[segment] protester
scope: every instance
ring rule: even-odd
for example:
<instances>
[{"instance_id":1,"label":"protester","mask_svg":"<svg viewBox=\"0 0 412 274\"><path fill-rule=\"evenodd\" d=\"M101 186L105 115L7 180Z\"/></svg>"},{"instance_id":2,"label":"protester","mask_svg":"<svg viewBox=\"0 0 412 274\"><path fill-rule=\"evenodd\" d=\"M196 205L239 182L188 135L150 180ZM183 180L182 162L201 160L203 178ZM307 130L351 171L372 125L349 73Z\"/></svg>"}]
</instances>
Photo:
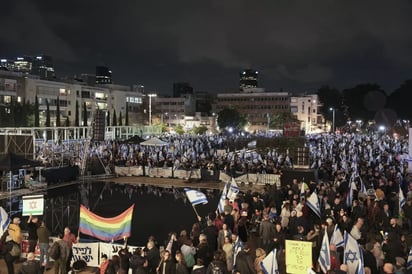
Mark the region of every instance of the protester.
<instances>
[{"instance_id":1,"label":"protester","mask_svg":"<svg viewBox=\"0 0 412 274\"><path fill-rule=\"evenodd\" d=\"M35 256L33 252L29 252L27 255L27 259L21 266L20 271L19 269L19 274L40 274L44 272L41 272L41 268L40 264L36 259L35 261Z\"/></svg>"},{"instance_id":2,"label":"protester","mask_svg":"<svg viewBox=\"0 0 412 274\"><path fill-rule=\"evenodd\" d=\"M37 233L37 229L39 225L38 218L37 216L32 216L32 214L30 214L28 219L27 222L28 239L29 245L28 252L34 252L37 244L38 238Z\"/></svg>"},{"instance_id":3,"label":"protester","mask_svg":"<svg viewBox=\"0 0 412 274\"><path fill-rule=\"evenodd\" d=\"M45 268L47 271L49 267L49 254L48 252L49 248L50 236L50 232L46 226L44 220L40 222L40 226L38 227L36 231L38 239L40 252L40 263L43 270Z\"/></svg>"}]
</instances>

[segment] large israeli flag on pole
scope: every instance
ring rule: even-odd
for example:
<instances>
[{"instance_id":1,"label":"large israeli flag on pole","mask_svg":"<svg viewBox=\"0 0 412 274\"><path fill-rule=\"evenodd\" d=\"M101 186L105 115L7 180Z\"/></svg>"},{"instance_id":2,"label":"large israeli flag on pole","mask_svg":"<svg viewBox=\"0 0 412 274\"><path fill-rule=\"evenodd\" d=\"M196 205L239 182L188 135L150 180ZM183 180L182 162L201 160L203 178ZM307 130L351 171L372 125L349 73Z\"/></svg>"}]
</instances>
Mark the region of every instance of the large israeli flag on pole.
<instances>
[{"instance_id":1,"label":"large israeli flag on pole","mask_svg":"<svg viewBox=\"0 0 412 274\"><path fill-rule=\"evenodd\" d=\"M208 202L206 195L203 192L187 188L185 188L186 195L193 206L200 204L207 204Z\"/></svg>"},{"instance_id":2,"label":"large israeli flag on pole","mask_svg":"<svg viewBox=\"0 0 412 274\"><path fill-rule=\"evenodd\" d=\"M224 211L224 207L227 194L228 188L228 183L226 183L223 189L222 194L219 201L218 206L218 211L221 213L225 212Z\"/></svg>"},{"instance_id":3,"label":"large israeli flag on pole","mask_svg":"<svg viewBox=\"0 0 412 274\"><path fill-rule=\"evenodd\" d=\"M326 229L326 227L324 233L324 234L321 246L321 248L318 260L320 268L322 269L323 273L327 273L330 269L331 265L330 256L330 250L328 236Z\"/></svg>"},{"instance_id":4,"label":"large israeli flag on pole","mask_svg":"<svg viewBox=\"0 0 412 274\"><path fill-rule=\"evenodd\" d=\"M306 202L309 208L320 218L321 218L320 207L319 199L317 194L315 190L309 197Z\"/></svg>"},{"instance_id":5,"label":"large israeli flag on pole","mask_svg":"<svg viewBox=\"0 0 412 274\"><path fill-rule=\"evenodd\" d=\"M276 249L274 249L263 259L261 263L261 267L264 273L267 274L278 274L279 272L277 260L276 255Z\"/></svg>"}]
</instances>

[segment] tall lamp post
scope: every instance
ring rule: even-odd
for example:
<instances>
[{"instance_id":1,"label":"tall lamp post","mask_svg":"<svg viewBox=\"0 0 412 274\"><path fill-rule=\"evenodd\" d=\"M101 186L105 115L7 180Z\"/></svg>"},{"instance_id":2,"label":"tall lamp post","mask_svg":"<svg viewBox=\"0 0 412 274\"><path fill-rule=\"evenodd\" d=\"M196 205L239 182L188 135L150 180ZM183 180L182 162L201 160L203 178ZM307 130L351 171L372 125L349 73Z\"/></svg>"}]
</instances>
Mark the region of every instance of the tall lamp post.
<instances>
[{"instance_id":1,"label":"tall lamp post","mask_svg":"<svg viewBox=\"0 0 412 274\"><path fill-rule=\"evenodd\" d=\"M332 131L334 134L335 130L335 110L336 112L335 108L332 108L332 107L328 110L332 111Z\"/></svg>"},{"instance_id":2,"label":"tall lamp post","mask_svg":"<svg viewBox=\"0 0 412 274\"><path fill-rule=\"evenodd\" d=\"M156 97L158 95L156 94L147 94L147 95L149 98L149 126L153 125L152 124L152 97Z\"/></svg>"}]
</instances>

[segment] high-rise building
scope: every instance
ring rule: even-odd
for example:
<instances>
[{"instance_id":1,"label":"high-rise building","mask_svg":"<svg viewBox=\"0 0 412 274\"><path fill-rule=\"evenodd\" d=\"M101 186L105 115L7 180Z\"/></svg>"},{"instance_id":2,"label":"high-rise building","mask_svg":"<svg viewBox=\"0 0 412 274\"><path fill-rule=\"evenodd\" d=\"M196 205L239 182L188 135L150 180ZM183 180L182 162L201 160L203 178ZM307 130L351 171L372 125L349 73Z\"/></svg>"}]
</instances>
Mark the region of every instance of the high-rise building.
<instances>
[{"instance_id":1,"label":"high-rise building","mask_svg":"<svg viewBox=\"0 0 412 274\"><path fill-rule=\"evenodd\" d=\"M6 70L15 72L19 72L29 74L36 75L40 77L40 79L46 80L55 78L55 72L52 57L45 55L40 55L35 57L30 56L18 57L14 60L2 59L0 61L0 67Z\"/></svg>"},{"instance_id":2,"label":"high-rise building","mask_svg":"<svg viewBox=\"0 0 412 274\"><path fill-rule=\"evenodd\" d=\"M54 79L55 77L55 72L53 64L53 60L51 56L43 55L41 55L34 58L33 57L31 74L38 75L42 79Z\"/></svg>"},{"instance_id":3,"label":"high-rise building","mask_svg":"<svg viewBox=\"0 0 412 274\"><path fill-rule=\"evenodd\" d=\"M240 72L240 91L244 91L247 92L251 89L257 88L258 86L258 71L256 70L250 69L246 69Z\"/></svg>"},{"instance_id":4,"label":"high-rise building","mask_svg":"<svg viewBox=\"0 0 412 274\"><path fill-rule=\"evenodd\" d=\"M96 84L112 84L112 72L108 67L102 66L97 66L96 69Z\"/></svg>"}]
</instances>

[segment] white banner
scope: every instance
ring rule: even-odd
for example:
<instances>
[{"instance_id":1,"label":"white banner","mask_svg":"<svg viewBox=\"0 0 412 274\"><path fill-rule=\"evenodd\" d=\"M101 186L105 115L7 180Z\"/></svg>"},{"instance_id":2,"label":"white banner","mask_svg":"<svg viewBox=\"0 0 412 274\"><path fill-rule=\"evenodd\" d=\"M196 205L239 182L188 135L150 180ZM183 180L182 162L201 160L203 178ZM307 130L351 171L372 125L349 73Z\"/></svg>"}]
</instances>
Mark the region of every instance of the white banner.
<instances>
[{"instance_id":1,"label":"white banner","mask_svg":"<svg viewBox=\"0 0 412 274\"><path fill-rule=\"evenodd\" d=\"M73 256L72 263L79 260L84 260L87 264L88 266L92 266L99 267L99 244L98 242L96 243L81 243L73 244L72 250L73 252Z\"/></svg>"},{"instance_id":2,"label":"white banner","mask_svg":"<svg viewBox=\"0 0 412 274\"><path fill-rule=\"evenodd\" d=\"M25 216L29 216L30 214L35 215L43 215L44 205L44 196L42 195L34 195L30 196L24 196L22 197L23 205L23 210L22 215Z\"/></svg>"},{"instance_id":3,"label":"white banner","mask_svg":"<svg viewBox=\"0 0 412 274\"><path fill-rule=\"evenodd\" d=\"M99 259L103 254L107 255L108 258L111 259L113 255L118 255L119 251L123 248L124 248L124 245L119 244L103 243L101 241L100 246L100 250ZM139 247L136 246L127 246L129 252L132 253ZM143 248L145 247L140 247Z\"/></svg>"}]
</instances>

